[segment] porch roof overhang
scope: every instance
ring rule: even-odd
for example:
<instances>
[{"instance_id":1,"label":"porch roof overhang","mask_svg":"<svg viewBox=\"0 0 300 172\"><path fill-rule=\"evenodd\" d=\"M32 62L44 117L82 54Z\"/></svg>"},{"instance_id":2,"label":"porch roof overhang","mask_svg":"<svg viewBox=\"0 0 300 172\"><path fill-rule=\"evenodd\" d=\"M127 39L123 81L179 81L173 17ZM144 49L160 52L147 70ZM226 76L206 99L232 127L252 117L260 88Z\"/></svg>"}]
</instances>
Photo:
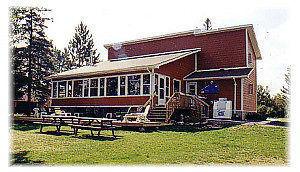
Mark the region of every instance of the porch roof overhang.
<instances>
[{"instance_id":1,"label":"porch roof overhang","mask_svg":"<svg viewBox=\"0 0 300 172\"><path fill-rule=\"evenodd\" d=\"M219 69L205 70L195 71L184 77L184 80L191 81L202 80L221 79L240 78L244 78L249 77L249 76L253 70L253 68L245 67L243 68L227 68Z\"/></svg>"},{"instance_id":2,"label":"porch roof overhang","mask_svg":"<svg viewBox=\"0 0 300 172\"><path fill-rule=\"evenodd\" d=\"M92 66L86 66L71 70L52 75L45 78L49 79L61 79L75 77L85 77L94 75L98 75L111 74L121 72L130 72L153 69L177 60L195 53L196 53L202 50L199 48L195 49L190 49L178 51L160 53L129 57L121 59L100 62Z\"/></svg>"}]
</instances>

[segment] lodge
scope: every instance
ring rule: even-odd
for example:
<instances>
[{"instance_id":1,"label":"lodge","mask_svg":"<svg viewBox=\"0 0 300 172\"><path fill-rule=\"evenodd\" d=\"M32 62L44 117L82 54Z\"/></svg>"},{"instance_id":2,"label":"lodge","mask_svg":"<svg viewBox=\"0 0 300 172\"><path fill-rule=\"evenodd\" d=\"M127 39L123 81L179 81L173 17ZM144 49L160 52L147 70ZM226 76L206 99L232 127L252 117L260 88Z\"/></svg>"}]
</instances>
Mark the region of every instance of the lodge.
<instances>
[{"instance_id":1,"label":"lodge","mask_svg":"<svg viewBox=\"0 0 300 172\"><path fill-rule=\"evenodd\" d=\"M56 74L48 77L52 81L51 96L51 106L63 108L71 112L81 111L96 116L103 116L108 112L125 111L129 108L138 108L147 104L151 104L151 112L148 118L155 120L165 121L167 117L167 113L161 113L160 116L154 115L155 109L161 108L167 110L173 100L179 101L178 92L184 95L197 97L211 108L209 112L211 118L215 108L215 102L223 100L230 103L229 111L243 120L245 113L256 113L256 92L257 78L256 61L261 59L260 52L255 35L253 25L245 25L223 28L207 31L201 31L199 29L128 41L103 45L108 51L108 60L96 64L92 66L86 66Z\"/></svg>"}]
</instances>

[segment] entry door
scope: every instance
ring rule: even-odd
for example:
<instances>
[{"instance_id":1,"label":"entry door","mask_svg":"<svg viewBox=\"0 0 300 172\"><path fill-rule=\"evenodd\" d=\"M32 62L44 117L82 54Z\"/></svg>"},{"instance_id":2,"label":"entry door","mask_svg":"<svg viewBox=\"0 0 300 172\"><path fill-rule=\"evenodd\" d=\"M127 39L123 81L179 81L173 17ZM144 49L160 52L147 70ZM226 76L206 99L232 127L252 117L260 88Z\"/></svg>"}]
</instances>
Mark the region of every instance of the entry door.
<instances>
[{"instance_id":1,"label":"entry door","mask_svg":"<svg viewBox=\"0 0 300 172\"><path fill-rule=\"evenodd\" d=\"M195 82L188 82L187 85L187 93L192 95L196 95L197 93L197 83Z\"/></svg>"},{"instance_id":2,"label":"entry door","mask_svg":"<svg viewBox=\"0 0 300 172\"><path fill-rule=\"evenodd\" d=\"M166 98L165 91L166 93L165 88L165 84L166 80L164 76L159 75L159 88L158 93L159 91L158 98L158 105L165 105L166 101Z\"/></svg>"}]
</instances>

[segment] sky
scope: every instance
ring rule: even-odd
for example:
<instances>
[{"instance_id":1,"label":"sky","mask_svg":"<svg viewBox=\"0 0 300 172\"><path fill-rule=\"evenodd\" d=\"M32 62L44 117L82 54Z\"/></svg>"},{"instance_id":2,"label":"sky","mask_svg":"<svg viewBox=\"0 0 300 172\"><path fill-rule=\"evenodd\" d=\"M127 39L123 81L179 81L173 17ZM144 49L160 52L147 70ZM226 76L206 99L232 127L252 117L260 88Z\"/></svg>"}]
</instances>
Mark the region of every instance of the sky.
<instances>
[{"instance_id":1,"label":"sky","mask_svg":"<svg viewBox=\"0 0 300 172\"><path fill-rule=\"evenodd\" d=\"M258 84L268 86L272 94L279 92L284 82L284 75L287 66L291 64L290 58L286 54L289 43L289 39L283 33L287 31L288 23L290 19L290 1L272 1L272 4L268 3L245 3L246 1L225 2L220 1L192 1L188 0L180 1L164 1L160 0L144 1L119 1L115 0L107 1L93 1L89 0L81 1L57 1L53 0L43 1L19 1L13 0L9 2L9 6L42 6L53 10L47 14L53 18L53 22L48 23L47 33L49 38L53 40L54 44L57 48L62 49L67 46L74 33L76 26L82 21L87 25L93 35L95 46L99 51L102 59L107 59L107 50L102 46L105 44L164 34L189 30L202 26L203 22L207 17L211 19L213 28L226 27L247 24L253 24L256 35L263 60L258 61Z\"/></svg>"}]
</instances>

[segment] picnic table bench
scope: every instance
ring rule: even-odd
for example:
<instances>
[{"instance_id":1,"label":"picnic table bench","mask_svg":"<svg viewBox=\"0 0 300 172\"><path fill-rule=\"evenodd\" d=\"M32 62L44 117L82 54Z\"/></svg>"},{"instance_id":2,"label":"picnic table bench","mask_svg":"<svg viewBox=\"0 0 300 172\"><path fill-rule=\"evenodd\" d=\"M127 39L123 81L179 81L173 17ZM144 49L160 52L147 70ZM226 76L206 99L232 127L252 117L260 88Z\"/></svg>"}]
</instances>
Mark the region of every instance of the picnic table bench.
<instances>
[{"instance_id":1,"label":"picnic table bench","mask_svg":"<svg viewBox=\"0 0 300 172\"><path fill-rule=\"evenodd\" d=\"M66 116L50 115L43 115L42 117L42 121L40 122L34 122L35 124L39 124L40 126L40 132L42 133L43 126L56 126L56 130L59 134L60 132L61 126L71 124L69 123L73 123L76 116Z\"/></svg>"},{"instance_id":2,"label":"picnic table bench","mask_svg":"<svg viewBox=\"0 0 300 172\"><path fill-rule=\"evenodd\" d=\"M79 129L84 130L90 130L91 132L92 137L94 135L93 132L94 131L98 131L98 136L100 136L100 131L103 130L111 130L112 132L113 137L115 137L114 131L115 129L115 127L112 122L116 120L115 119L101 118L80 117L79 117L76 117L77 123L75 122L69 125L74 131L74 135L77 135Z\"/></svg>"}]
</instances>

